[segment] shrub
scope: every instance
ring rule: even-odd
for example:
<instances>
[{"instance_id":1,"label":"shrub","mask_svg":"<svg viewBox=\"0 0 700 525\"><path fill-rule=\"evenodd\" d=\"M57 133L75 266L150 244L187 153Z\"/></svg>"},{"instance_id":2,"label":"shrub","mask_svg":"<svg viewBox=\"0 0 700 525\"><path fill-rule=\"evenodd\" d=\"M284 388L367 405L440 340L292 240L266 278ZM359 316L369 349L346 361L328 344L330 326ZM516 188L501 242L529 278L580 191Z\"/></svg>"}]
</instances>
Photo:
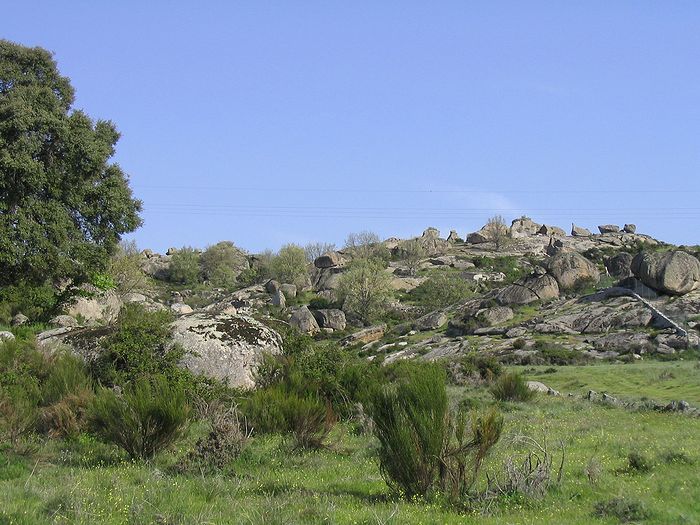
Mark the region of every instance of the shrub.
<instances>
[{"instance_id":1,"label":"shrub","mask_svg":"<svg viewBox=\"0 0 700 525\"><path fill-rule=\"evenodd\" d=\"M116 254L111 257L108 266L107 272L115 281L118 293L122 295L136 291L142 291L148 288L148 280L141 268L142 257L135 242L136 241L121 241Z\"/></svg>"},{"instance_id":2,"label":"shrub","mask_svg":"<svg viewBox=\"0 0 700 525\"><path fill-rule=\"evenodd\" d=\"M239 456L250 439L252 430L235 405L226 407L218 403L213 403L208 405L205 411L207 420L210 426L210 430L207 435L199 439L194 446L193 450L178 464L178 471L192 471L198 473L208 473L222 470L233 460Z\"/></svg>"},{"instance_id":3,"label":"shrub","mask_svg":"<svg viewBox=\"0 0 700 525\"><path fill-rule=\"evenodd\" d=\"M117 396L114 391L104 388L99 391L91 405L89 415L91 427L97 435L106 441L115 444L127 452L131 458L149 460L178 439L187 425L190 410L186 400L185 391L178 385L171 385L164 376L154 376L149 378L140 378L127 387L122 397Z\"/></svg>"},{"instance_id":4,"label":"shrub","mask_svg":"<svg viewBox=\"0 0 700 525\"><path fill-rule=\"evenodd\" d=\"M18 283L8 286L0 287L0 304L5 305L2 307L4 320L2 318L3 324L9 324L11 317L21 312L33 321L49 319L55 312L60 298L56 291L51 284L35 285L27 283Z\"/></svg>"},{"instance_id":5,"label":"shrub","mask_svg":"<svg viewBox=\"0 0 700 525\"><path fill-rule=\"evenodd\" d=\"M605 501L601 501L595 504L594 513L595 516L603 518L613 517L624 523L647 520L650 516L650 512L646 508L643 503L622 497L617 497Z\"/></svg>"},{"instance_id":6,"label":"shrub","mask_svg":"<svg viewBox=\"0 0 700 525\"><path fill-rule=\"evenodd\" d=\"M25 391L20 387L9 388L3 386L0 390L0 431L5 439L14 447L18 444L20 438L31 432L34 428L36 423L38 414L37 407L37 401L31 394Z\"/></svg>"},{"instance_id":7,"label":"shrub","mask_svg":"<svg viewBox=\"0 0 700 525\"><path fill-rule=\"evenodd\" d=\"M168 274L170 282L185 284L195 284L201 281L201 274L199 261L200 257L199 253L191 247L183 247L174 253L171 257Z\"/></svg>"},{"instance_id":8,"label":"shrub","mask_svg":"<svg viewBox=\"0 0 700 525\"><path fill-rule=\"evenodd\" d=\"M328 433L335 422L334 416L329 406L314 395L301 396L280 386L277 386L263 390L258 390L242 404L242 408L256 431L262 433L281 433L293 436L296 448L313 449L320 448Z\"/></svg>"},{"instance_id":9,"label":"shrub","mask_svg":"<svg viewBox=\"0 0 700 525\"><path fill-rule=\"evenodd\" d=\"M495 357L480 355L473 352L466 355L461 361L462 366L466 372L477 372L482 379L489 381L493 380L501 375L503 371L503 366Z\"/></svg>"},{"instance_id":10,"label":"shrub","mask_svg":"<svg viewBox=\"0 0 700 525\"><path fill-rule=\"evenodd\" d=\"M282 283L289 283L294 284L300 287L307 285L308 281L307 259L303 248L293 244L289 244L282 247L277 254L272 259L270 263L270 269L273 277Z\"/></svg>"},{"instance_id":11,"label":"shrub","mask_svg":"<svg viewBox=\"0 0 700 525\"><path fill-rule=\"evenodd\" d=\"M412 274L415 274L419 267L420 263L427 255L426 249L424 247L418 239L414 239L405 242L401 246L401 258Z\"/></svg>"},{"instance_id":12,"label":"shrub","mask_svg":"<svg viewBox=\"0 0 700 525\"><path fill-rule=\"evenodd\" d=\"M519 349L523 349L526 345L526 340L523 338L518 338L513 341L512 347L517 350Z\"/></svg>"},{"instance_id":13,"label":"shrub","mask_svg":"<svg viewBox=\"0 0 700 525\"><path fill-rule=\"evenodd\" d=\"M448 271L436 271L426 280L410 292L409 297L414 300L417 304L432 309L436 309L443 308L468 298L473 295L473 287L463 278L459 275Z\"/></svg>"},{"instance_id":14,"label":"shrub","mask_svg":"<svg viewBox=\"0 0 700 525\"><path fill-rule=\"evenodd\" d=\"M355 233L351 233L347 236L344 249L351 251L355 258L364 259L377 259L386 263L390 257L390 253L382 243L380 238L376 233L369 231L362 231Z\"/></svg>"},{"instance_id":15,"label":"shrub","mask_svg":"<svg viewBox=\"0 0 700 525\"><path fill-rule=\"evenodd\" d=\"M534 391L529 389L524 378L518 373L511 372L500 376L492 387L491 392L495 399L499 401L529 401L534 395Z\"/></svg>"},{"instance_id":16,"label":"shrub","mask_svg":"<svg viewBox=\"0 0 700 525\"><path fill-rule=\"evenodd\" d=\"M639 452L634 451L629 453L627 458L628 462L627 469L625 469L629 472L646 473L652 470L653 465L650 460L646 456Z\"/></svg>"},{"instance_id":17,"label":"shrub","mask_svg":"<svg viewBox=\"0 0 700 525\"><path fill-rule=\"evenodd\" d=\"M669 464L679 464L692 465L696 462L685 453L680 451L668 450L661 454L660 458L664 463Z\"/></svg>"},{"instance_id":18,"label":"shrub","mask_svg":"<svg viewBox=\"0 0 700 525\"><path fill-rule=\"evenodd\" d=\"M200 256L200 262L204 279L214 286L227 288L231 288L235 286L237 278L242 271L248 268L248 262L245 253L239 249L231 241L223 241L207 248Z\"/></svg>"},{"instance_id":19,"label":"shrub","mask_svg":"<svg viewBox=\"0 0 700 525\"><path fill-rule=\"evenodd\" d=\"M378 389L373 397L370 409L375 435L379 441L379 458L381 473L390 486L408 497L425 496L433 485L440 469L440 460L446 435L447 400L444 371L435 365L430 364L414 365L402 367L403 377L398 382Z\"/></svg>"},{"instance_id":20,"label":"shrub","mask_svg":"<svg viewBox=\"0 0 700 525\"><path fill-rule=\"evenodd\" d=\"M177 365L182 355L182 350L178 348L169 348L168 344L171 329L169 325L173 315L165 311L148 312L139 304L127 304L121 310L117 320L115 332L107 338L103 345L105 350L94 365L94 373L98 379L108 384L123 384L143 375L164 374L173 379L181 378L184 373Z\"/></svg>"},{"instance_id":21,"label":"shrub","mask_svg":"<svg viewBox=\"0 0 700 525\"><path fill-rule=\"evenodd\" d=\"M343 309L347 312L358 317L362 321L368 323L374 320L385 311L388 302L392 295L391 282L390 276L385 272L382 265L373 260L365 259L360 259L352 262L347 271L342 274L339 280L338 293L342 301Z\"/></svg>"}]
</instances>

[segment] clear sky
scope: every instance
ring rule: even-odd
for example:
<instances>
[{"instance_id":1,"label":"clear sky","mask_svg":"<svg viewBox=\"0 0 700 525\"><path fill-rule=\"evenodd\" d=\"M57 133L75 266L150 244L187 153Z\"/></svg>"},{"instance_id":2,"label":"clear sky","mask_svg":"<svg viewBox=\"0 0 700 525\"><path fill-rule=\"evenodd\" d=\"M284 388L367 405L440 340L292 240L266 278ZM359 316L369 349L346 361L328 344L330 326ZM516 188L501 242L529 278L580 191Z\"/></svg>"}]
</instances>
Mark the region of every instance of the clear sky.
<instances>
[{"instance_id":1,"label":"clear sky","mask_svg":"<svg viewBox=\"0 0 700 525\"><path fill-rule=\"evenodd\" d=\"M466 235L498 212L509 220L523 214L569 229L572 222L594 229L597 224L635 222L640 231L675 243L700 244L700 3L696 1L480 1L251 1L247 2L65 1L3 1L0 36L29 46L42 46L54 52L60 68L77 90L76 105L95 118L113 119L122 133L115 158L130 175L135 194L144 201L144 226L133 235L141 247L202 246L226 239L254 252L292 242L329 241L341 245L348 232L369 229L384 237L416 235L429 226Z\"/></svg>"}]
</instances>

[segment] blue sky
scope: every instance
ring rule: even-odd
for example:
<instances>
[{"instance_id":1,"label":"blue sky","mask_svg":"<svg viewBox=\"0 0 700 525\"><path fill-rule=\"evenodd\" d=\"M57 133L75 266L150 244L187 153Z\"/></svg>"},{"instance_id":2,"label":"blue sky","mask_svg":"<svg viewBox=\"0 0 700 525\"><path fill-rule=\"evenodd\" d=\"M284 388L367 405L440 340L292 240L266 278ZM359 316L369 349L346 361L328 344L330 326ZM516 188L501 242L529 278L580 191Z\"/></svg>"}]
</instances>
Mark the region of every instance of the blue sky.
<instances>
[{"instance_id":1,"label":"blue sky","mask_svg":"<svg viewBox=\"0 0 700 525\"><path fill-rule=\"evenodd\" d=\"M39 2L27 0L3 4L0 36L27 45L49 48L77 91L76 105L94 117L114 120L122 134L115 158L130 175L135 194L144 201L144 226L133 235L141 247L202 246L226 239L254 252L292 242L330 241L341 245L348 232L369 229L384 237L417 235L428 226L467 234L498 212L509 220L523 214L567 228L573 222L593 229L597 224L635 222L640 231L675 243L700 244L700 4L693 1L442 2L292 1L262 2Z\"/></svg>"}]
</instances>

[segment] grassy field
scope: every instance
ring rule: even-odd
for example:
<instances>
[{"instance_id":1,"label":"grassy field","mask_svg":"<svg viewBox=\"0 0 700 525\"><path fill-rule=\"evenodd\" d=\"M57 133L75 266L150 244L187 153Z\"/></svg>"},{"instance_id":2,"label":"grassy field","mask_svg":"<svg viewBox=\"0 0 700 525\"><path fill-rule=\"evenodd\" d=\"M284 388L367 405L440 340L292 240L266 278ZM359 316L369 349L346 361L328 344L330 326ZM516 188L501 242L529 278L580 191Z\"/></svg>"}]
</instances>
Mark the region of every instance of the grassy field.
<instances>
[{"instance_id":1,"label":"grassy field","mask_svg":"<svg viewBox=\"0 0 700 525\"><path fill-rule=\"evenodd\" d=\"M700 365L697 360L664 362L650 361L625 364L601 364L586 366L569 366L513 367L524 372L532 379L540 381L565 394L571 393L581 395L591 390L633 400L645 398L661 402L684 400L694 406L700 406Z\"/></svg>"},{"instance_id":2,"label":"grassy field","mask_svg":"<svg viewBox=\"0 0 700 525\"><path fill-rule=\"evenodd\" d=\"M256 436L245 451L221 476L177 475L171 467L201 429L193 428L189 439L151 464L130 463L113 448L85 437L74 441L49 441L22 455L4 449L0 455L0 524L88 523L121 524L358 523L562 524L620 523L626 509L634 522L660 524L700 523L700 420L676 414L630 411L562 397L537 396L532 402L502 404L506 419L506 431L485 469L495 475L507 457L526 453L517 436L525 435L546 441L555 450L561 440L565 454L563 481L540 500L511 496L461 509L451 508L438 500L406 502L391 493L382 478L374 454L376 444L371 436L356 434L349 423L336 426L326 450L295 454L281 436ZM563 390L594 388L636 397L649 389L672 398L697 399L699 370L691 363L673 362L562 368L546 376L546 383ZM489 399L486 392L453 387L450 392L453 401L469 399L480 405ZM648 472L629 468L628 454L639 453L649 465ZM660 386L655 379L668 370L675 376ZM616 511L595 511L617 497Z\"/></svg>"}]
</instances>

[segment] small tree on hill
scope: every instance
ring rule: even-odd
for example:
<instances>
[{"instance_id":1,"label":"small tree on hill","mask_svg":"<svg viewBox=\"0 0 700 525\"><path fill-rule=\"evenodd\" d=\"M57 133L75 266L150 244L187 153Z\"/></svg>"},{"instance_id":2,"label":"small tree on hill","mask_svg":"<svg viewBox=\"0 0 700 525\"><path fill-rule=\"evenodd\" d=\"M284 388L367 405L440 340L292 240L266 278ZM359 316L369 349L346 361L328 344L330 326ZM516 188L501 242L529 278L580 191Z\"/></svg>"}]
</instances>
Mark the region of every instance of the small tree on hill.
<instances>
[{"instance_id":1,"label":"small tree on hill","mask_svg":"<svg viewBox=\"0 0 700 525\"><path fill-rule=\"evenodd\" d=\"M228 288L233 287L236 283L238 275L244 270L248 268L248 262L245 253L234 245L234 243L229 241L223 241L209 247L200 255L200 262L204 279L208 281L213 285Z\"/></svg>"},{"instance_id":2,"label":"small tree on hill","mask_svg":"<svg viewBox=\"0 0 700 525\"><path fill-rule=\"evenodd\" d=\"M372 321L383 312L392 294L391 280L389 275L378 261L371 259L357 259L351 263L350 267L340 278L338 293L343 302L343 309L347 312L355 315L367 324Z\"/></svg>"},{"instance_id":3,"label":"small tree on hill","mask_svg":"<svg viewBox=\"0 0 700 525\"><path fill-rule=\"evenodd\" d=\"M327 253L332 252L336 250L335 244L331 243L315 242L317 243L310 243L305 246L304 249L308 262L313 262L319 257Z\"/></svg>"},{"instance_id":4,"label":"small tree on hill","mask_svg":"<svg viewBox=\"0 0 700 525\"><path fill-rule=\"evenodd\" d=\"M484 228L488 241L493 243L495 250L498 251L506 245L510 240L509 231L504 219L501 215L497 215L490 218Z\"/></svg>"},{"instance_id":5,"label":"small tree on hill","mask_svg":"<svg viewBox=\"0 0 700 525\"><path fill-rule=\"evenodd\" d=\"M272 259L270 263L270 269L273 277L283 283L288 283L303 286L307 284L308 280L307 259L304 249L297 245L293 244L289 244L282 247L277 254Z\"/></svg>"}]
</instances>

